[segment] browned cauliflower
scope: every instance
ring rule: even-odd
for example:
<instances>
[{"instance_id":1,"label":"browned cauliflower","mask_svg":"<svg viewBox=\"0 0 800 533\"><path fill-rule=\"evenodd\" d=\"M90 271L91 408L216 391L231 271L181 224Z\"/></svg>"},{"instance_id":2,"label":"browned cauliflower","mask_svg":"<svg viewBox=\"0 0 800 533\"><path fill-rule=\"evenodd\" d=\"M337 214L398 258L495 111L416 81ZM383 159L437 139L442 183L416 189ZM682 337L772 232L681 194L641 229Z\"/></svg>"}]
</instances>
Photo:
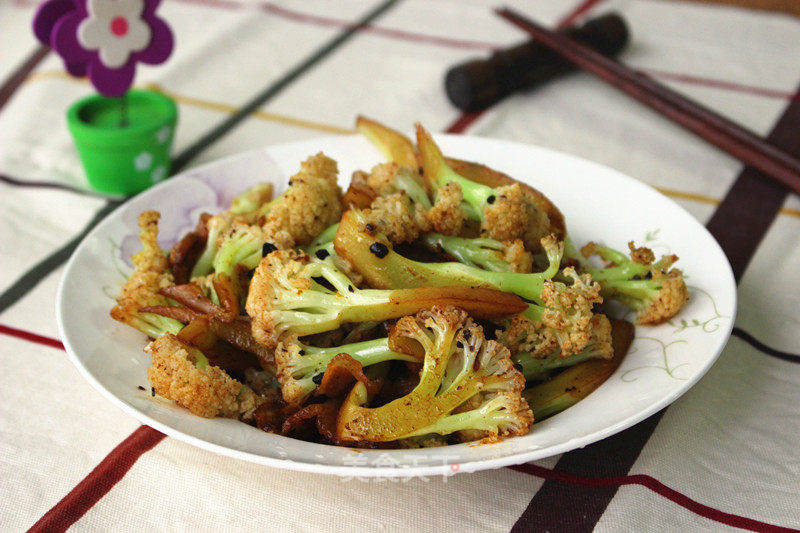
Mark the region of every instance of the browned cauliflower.
<instances>
[{"instance_id":1,"label":"browned cauliflower","mask_svg":"<svg viewBox=\"0 0 800 533\"><path fill-rule=\"evenodd\" d=\"M503 256L503 260L509 264L512 272L527 273L532 271L533 263L533 257L525 248L524 243L519 239L504 242Z\"/></svg>"},{"instance_id":2,"label":"browned cauliflower","mask_svg":"<svg viewBox=\"0 0 800 533\"><path fill-rule=\"evenodd\" d=\"M172 334L165 334L146 346L145 351L151 354L152 364L148 369L148 379L156 394L171 400L188 409L195 415L210 418L218 416L246 420L252 419L254 411L260 405L260 398L248 387L227 375L222 369L210 365L204 354L198 349L182 341Z\"/></svg>"},{"instance_id":3,"label":"browned cauliflower","mask_svg":"<svg viewBox=\"0 0 800 533\"><path fill-rule=\"evenodd\" d=\"M587 244L581 251L584 256L598 255L609 264L606 268L595 268L585 264L583 270L590 274L600 284L602 297L619 301L637 313L637 322L641 324L659 324L673 318L686 303L690 297L681 271L670 267L679 259L676 255L665 255L657 262L653 262L654 254L649 248L636 248L634 242L629 242L630 257L611 248L594 243Z\"/></svg>"},{"instance_id":4,"label":"browned cauliflower","mask_svg":"<svg viewBox=\"0 0 800 533\"><path fill-rule=\"evenodd\" d=\"M526 434L533 420L533 414L520 393L524 387L524 378L511 362L508 349L497 342L485 339L482 328L474 324L464 311L454 307L435 306L414 316L406 316L399 320L390 335L390 347L397 345L399 351L414 344L425 355L418 385L406 395L378 407L367 407L367 391L363 384L357 382L343 403L337 420L336 437L343 440L389 441L432 434L445 435L463 431L463 438L479 438L483 436L505 436ZM457 409L476 396L475 407L462 412Z\"/></svg>"},{"instance_id":5,"label":"browned cauliflower","mask_svg":"<svg viewBox=\"0 0 800 533\"><path fill-rule=\"evenodd\" d=\"M262 203L255 211L244 216L235 214L239 210L251 208L268 193L263 190L252 190L243 194L243 199L229 210L210 218L207 224L208 236L205 249L192 269L192 279L199 282L206 276L224 274L235 280L237 276L237 266L249 271L256 267L263 254L273 249L289 249L309 243L327 228L339 221L342 212L341 191L337 183L337 167L336 162L320 153L304 161L299 172L291 178L289 188L279 197L267 203Z\"/></svg>"},{"instance_id":6,"label":"browned cauliflower","mask_svg":"<svg viewBox=\"0 0 800 533\"><path fill-rule=\"evenodd\" d=\"M557 345L547 341L540 345L528 341L517 346L527 348L513 354L512 358L514 362L520 366L523 374L527 380L540 380L548 378L552 371L579 363L588 359L611 359L614 355L612 340L612 330L611 323L605 315L595 313L591 320L589 341L580 352L563 357ZM534 324L531 328L534 333L529 337L534 339L539 332ZM508 334L520 333L509 328Z\"/></svg>"},{"instance_id":7,"label":"browned cauliflower","mask_svg":"<svg viewBox=\"0 0 800 533\"><path fill-rule=\"evenodd\" d=\"M132 256L135 269L124 285L116 304L109 313L113 319L134 327L154 339L166 332L177 333L184 325L175 320L150 313L143 313L138 310L145 307L169 305L167 298L159 294L159 290L175 284L169 268L168 258L157 242L159 213L154 211L145 211L139 216L140 238L143 247L142 251Z\"/></svg>"},{"instance_id":8,"label":"browned cauliflower","mask_svg":"<svg viewBox=\"0 0 800 533\"><path fill-rule=\"evenodd\" d=\"M544 305L531 304L527 310L507 322L502 330L497 331L497 338L513 352L528 352L532 358L543 358L555 353L560 357L568 357L583 351L590 342L593 334L593 305L602 302L599 284L592 281L589 275L585 274L579 276L571 266L562 271L563 276L573 281L570 285L550 279L544 281L540 297Z\"/></svg>"},{"instance_id":9,"label":"browned cauliflower","mask_svg":"<svg viewBox=\"0 0 800 533\"><path fill-rule=\"evenodd\" d=\"M628 244L631 260L636 263L644 265L649 265L655 261L655 256L651 249L644 247L636 247L633 241L630 241Z\"/></svg>"},{"instance_id":10,"label":"browned cauliflower","mask_svg":"<svg viewBox=\"0 0 800 533\"><path fill-rule=\"evenodd\" d=\"M419 238L420 234L430 231L431 226L423 206L414 202L403 192L377 197L365 213L370 223L376 227L377 231L384 234L394 244L399 244L412 242Z\"/></svg>"},{"instance_id":11,"label":"browned cauliflower","mask_svg":"<svg viewBox=\"0 0 800 533\"><path fill-rule=\"evenodd\" d=\"M493 195L496 199L484 207L480 233L492 239L504 241L521 238L529 249L538 251L540 239L548 235L550 222L546 213L538 208L536 204L529 200L520 184L497 187Z\"/></svg>"},{"instance_id":12,"label":"browned cauliflower","mask_svg":"<svg viewBox=\"0 0 800 533\"><path fill-rule=\"evenodd\" d=\"M536 322L522 315L516 315L503 322L504 327L496 331L497 340L508 347L512 354L523 352L529 353L532 358L544 358L560 350L553 330L547 327L541 322Z\"/></svg>"},{"instance_id":13,"label":"browned cauliflower","mask_svg":"<svg viewBox=\"0 0 800 533\"><path fill-rule=\"evenodd\" d=\"M424 176L429 188L437 192L449 184L459 184L463 201L466 206L466 215L472 220L480 223L481 235L500 241L506 241L520 238L530 250L538 251L540 247L540 238L550 234L550 218L533 197L523 189L519 183L494 187L475 182L457 173L449 164L429 133L417 123L417 142L422 164Z\"/></svg>"},{"instance_id":14,"label":"browned cauliflower","mask_svg":"<svg viewBox=\"0 0 800 533\"><path fill-rule=\"evenodd\" d=\"M642 324L660 324L674 317L686 303L690 297L681 271L677 269L672 269L665 273L656 270L651 279L658 288L649 303L637 315L637 321ZM619 299L618 293L614 293L610 298Z\"/></svg>"},{"instance_id":15,"label":"browned cauliflower","mask_svg":"<svg viewBox=\"0 0 800 533\"><path fill-rule=\"evenodd\" d=\"M415 170L392 163L375 165L369 174L359 173L354 174L353 180L365 180L366 184L376 196L366 212L372 224L394 244L401 244L415 241L420 235L433 230L449 235L454 235L461 231L464 221L464 215L461 205L462 198L458 184L443 188L437 191L436 201L432 204L418 175Z\"/></svg>"},{"instance_id":16,"label":"browned cauliflower","mask_svg":"<svg viewBox=\"0 0 800 533\"><path fill-rule=\"evenodd\" d=\"M558 341L563 356L577 353L583 350L589 341L591 333L592 308L594 304L604 301L600 295L600 285L592 280L588 274L578 275L573 267L569 267L562 270L563 275L572 280L572 285L566 285L549 280L545 282L542 297L546 309L542 315L542 323L553 330Z\"/></svg>"},{"instance_id":17,"label":"browned cauliflower","mask_svg":"<svg viewBox=\"0 0 800 533\"><path fill-rule=\"evenodd\" d=\"M341 201L343 193L337 183L338 170L336 162L320 153L302 162L300 171L289 180L290 187L282 195L262 207L261 225L269 241L281 248L289 248L310 243L317 235L340 219L342 211Z\"/></svg>"},{"instance_id":18,"label":"browned cauliflower","mask_svg":"<svg viewBox=\"0 0 800 533\"><path fill-rule=\"evenodd\" d=\"M403 175L413 174L413 170L401 166L394 162L376 164L371 170L369 174L365 174L366 184L380 196L385 196L405 190L400 186L398 174Z\"/></svg>"},{"instance_id":19,"label":"browned cauliflower","mask_svg":"<svg viewBox=\"0 0 800 533\"><path fill-rule=\"evenodd\" d=\"M310 260L309 256L304 253L293 250L279 250L266 255L258 266L251 281L246 303L246 310L252 319L252 333L257 342L269 348L274 349L282 332L280 328L281 322L272 316L278 310L274 308L283 294L287 295L293 292L299 294L311 288L313 283L309 277L301 275Z\"/></svg>"},{"instance_id":20,"label":"browned cauliflower","mask_svg":"<svg viewBox=\"0 0 800 533\"><path fill-rule=\"evenodd\" d=\"M437 190L435 202L429 211L427 216L434 230L440 234L449 235L458 235L461 231L464 225L465 219L465 214L461 206L462 199L461 186L456 183L448 183Z\"/></svg>"}]
</instances>

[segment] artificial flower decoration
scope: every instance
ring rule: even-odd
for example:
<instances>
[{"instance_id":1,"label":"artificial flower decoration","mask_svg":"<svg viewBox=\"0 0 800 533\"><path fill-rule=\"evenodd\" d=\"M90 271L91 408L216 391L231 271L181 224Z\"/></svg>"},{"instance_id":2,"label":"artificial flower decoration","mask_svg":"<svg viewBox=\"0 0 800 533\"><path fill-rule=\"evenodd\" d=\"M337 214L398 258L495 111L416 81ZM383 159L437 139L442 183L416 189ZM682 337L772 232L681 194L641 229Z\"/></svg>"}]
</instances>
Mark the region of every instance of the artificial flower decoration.
<instances>
[{"instance_id":1,"label":"artificial flower decoration","mask_svg":"<svg viewBox=\"0 0 800 533\"><path fill-rule=\"evenodd\" d=\"M164 62L169 56L173 47L173 37L169 26L154 14L161 0L49 0L40 6L34 19L34 33L41 42L52 47L64 60L67 70L78 77L87 75L98 92L109 97L121 97L131 86L134 79L136 63L157 64Z\"/></svg>"},{"instance_id":2,"label":"artificial flower decoration","mask_svg":"<svg viewBox=\"0 0 800 533\"><path fill-rule=\"evenodd\" d=\"M125 65L133 52L142 51L150 43L151 33L149 27L140 17L144 7L144 0L118 0L109 2L108 0L89 0L89 18L82 21L78 28L78 40L86 49L99 52L100 61L108 68L117 69Z\"/></svg>"},{"instance_id":3,"label":"artificial flower decoration","mask_svg":"<svg viewBox=\"0 0 800 533\"><path fill-rule=\"evenodd\" d=\"M35 16L33 24L34 34L41 43L50 46L53 29L61 18L77 10L73 0L50 0L41 4ZM68 72L72 75L78 77L86 76L86 62L70 63L69 59L64 58L65 66Z\"/></svg>"}]
</instances>

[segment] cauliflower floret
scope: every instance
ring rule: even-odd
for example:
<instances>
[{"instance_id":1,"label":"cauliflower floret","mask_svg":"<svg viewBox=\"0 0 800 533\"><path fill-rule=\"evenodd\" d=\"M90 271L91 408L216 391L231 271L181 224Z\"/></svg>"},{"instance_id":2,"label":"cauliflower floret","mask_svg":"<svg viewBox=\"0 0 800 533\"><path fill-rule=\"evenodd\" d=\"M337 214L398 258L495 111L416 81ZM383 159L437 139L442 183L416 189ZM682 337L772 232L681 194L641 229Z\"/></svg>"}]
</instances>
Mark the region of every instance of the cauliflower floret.
<instances>
[{"instance_id":1,"label":"cauliflower floret","mask_svg":"<svg viewBox=\"0 0 800 533\"><path fill-rule=\"evenodd\" d=\"M152 355L152 365L148 369L148 377L151 385L156 393L190 410L193 414L208 418L219 416L244 420L252 419L254 412L261 400L252 390L229 376L220 368L209 365L208 360L197 348L183 342L171 334L166 334L147 345L144 350Z\"/></svg>"},{"instance_id":2,"label":"cauliflower floret","mask_svg":"<svg viewBox=\"0 0 800 533\"><path fill-rule=\"evenodd\" d=\"M540 239L548 235L550 222L546 213L538 208L536 204L528 198L520 184L517 183L496 188L497 193L493 202L484 208L484 218L481 224L481 234L493 239L504 241L521 238L529 249L534 251L540 249Z\"/></svg>"},{"instance_id":3,"label":"cauliflower floret","mask_svg":"<svg viewBox=\"0 0 800 533\"><path fill-rule=\"evenodd\" d=\"M531 273L533 266L533 257L525 248L521 239L514 239L516 240L504 242L505 247L503 251L504 255L503 259L510 265L512 272L525 273Z\"/></svg>"},{"instance_id":4,"label":"cauliflower floret","mask_svg":"<svg viewBox=\"0 0 800 533\"><path fill-rule=\"evenodd\" d=\"M394 163L386 163L374 166L371 173L364 178L368 186L379 195L372 203L370 209L378 215L374 222L394 245L414 241L422 234L433 230L446 235L456 235L461 231L465 217L461 206L462 198L460 185L456 183L450 183L437 190L436 201L432 206L418 175L412 170Z\"/></svg>"},{"instance_id":5,"label":"cauliflower floret","mask_svg":"<svg viewBox=\"0 0 800 533\"><path fill-rule=\"evenodd\" d=\"M473 221L480 222L481 234L494 240L505 241L521 238L530 250L538 251L541 238L550 234L550 221L547 211L541 207L542 201L533 190L523 189L520 183L491 187L469 179L459 174L452 168L431 136L421 125L416 124L417 142L424 177L429 187L437 191L451 183L458 183L464 201L469 207L466 214Z\"/></svg>"},{"instance_id":6,"label":"cauliflower floret","mask_svg":"<svg viewBox=\"0 0 800 533\"><path fill-rule=\"evenodd\" d=\"M526 352L535 358L545 358L558 350L558 342L554 331L540 322L536 322L522 315L516 315L505 321L505 327L496 331L496 338L509 349L511 353Z\"/></svg>"},{"instance_id":7,"label":"cauliflower floret","mask_svg":"<svg viewBox=\"0 0 800 533\"><path fill-rule=\"evenodd\" d=\"M671 269L666 274L657 270L652 276L652 281L660 284L660 287L646 306L642 308L637 317L638 322L642 324L661 324L676 315L689 299L689 294L680 269Z\"/></svg>"},{"instance_id":8,"label":"cauliflower floret","mask_svg":"<svg viewBox=\"0 0 800 533\"><path fill-rule=\"evenodd\" d=\"M146 211L141 213L138 219L138 223L140 228L140 241L143 246L143 250L132 257L132 260L136 269L146 271L161 273L167 273L169 262L167 257L157 242L158 232L158 224L160 217L160 213L153 211Z\"/></svg>"},{"instance_id":9,"label":"cauliflower floret","mask_svg":"<svg viewBox=\"0 0 800 533\"><path fill-rule=\"evenodd\" d=\"M400 164L393 162L379 164L374 166L369 174L365 176L367 185L371 188L380 196L384 196L395 193L399 191L396 181L397 175L401 168Z\"/></svg>"},{"instance_id":10,"label":"cauliflower floret","mask_svg":"<svg viewBox=\"0 0 800 533\"><path fill-rule=\"evenodd\" d=\"M609 264L606 268L594 268L587 266L583 269L600 282L602 295L607 298L616 300L637 312L637 322L641 324L661 324L676 315L689 299L689 293L680 270L670 268L678 259L677 255L664 255L659 261L654 263L654 253L646 247L637 248L631 240L628 245L630 252L630 257L614 249L591 242L584 246L580 252L585 256L598 255Z\"/></svg>"},{"instance_id":11,"label":"cauliflower floret","mask_svg":"<svg viewBox=\"0 0 800 533\"><path fill-rule=\"evenodd\" d=\"M404 190L377 197L366 212L371 222L376 225L378 231L385 234L392 244L401 244L415 241L422 234L433 230L448 235L454 235L459 233L464 222L464 215L460 206L461 200L460 187L456 184L449 184L440 190L434 205L429 209L420 203L413 201ZM383 190L393 190L394 184L384 186Z\"/></svg>"},{"instance_id":12,"label":"cauliflower floret","mask_svg":"<svg viewBox=\"0 0 800 533\"><path fill-rule=\"evenodd\" d=\"M544 280L541 294L542 306L532 304L522 315L516 316L507 321L504 328L496 332L497 338L514 353L528 352L532 358L544 358L558 352L562 358L579 353L585 348L592 338L593 305L602 302L599 284L592 281L590 276L586 274L579 276L571 266L561 271L565 277L572 279L571 285L549 279Z\"/></svg>"},{"instance_id":13,"label":"cauliflower floret","mask_svg":"<svg viewBox=\"0 0 800 533\"><path fill-rule=\"evenodd\" d=\"M608 318L604 314L597 313L592 316L591 325L591 337L587 346L591 348L599 358L610 359L614 356L612 332L612 326Z\"/></svg>"},{"instance_id":14,"label":"cauliflower floret","mask_svg":"<svg viewBox=\"0 0 800 533\"><path fill-rule=\"evenodd\" d=\"M591 328L589 341L580 352L564 357L557 345L550 348L549 353L542 351L520 351L515 353L512 358L527 380L534 381L547 380L555 370L576 365L590 359L611 359L614 355L614 350L612 342L612 328L609 320L603 314L594 314L591 320Z\"/></svg>"},{"instance_id":15,"label":"cauliflower floret","mask_svg":"<svg viewBox=\"0 0 800 533\"><path fill-rule=\"evenodd\" d=\"M635 247L634 241L630 241L628 245L630 252L630 256L632 261L639 264L646 265L652 264L655 260L655 256L651 249L644 247Z\"/></svg>"},{"instance_id":16,"label":"cauliflower floret","mask_svg":"<svg viewBox=\"0 0 800 533\"><path fill-rule=\"evenodd\" d=\"M514 368L508 349L495 341L487 341L480 326L475 325L463 310L453 307L434 306L431 310L420 311L416 316L406 316L398 321L389 337L389 346L400 351L407 350L424 353L424 360L418 385L406 395L379 407L364 407L368 394L364 385L356 384L342 405L337 421L337 438L344 440L388 441L432 434L444 435L465 430L480 431L466 435L485 435L506 436L526 434L534 416L520 394L526 384L522 374ZM475 408L456 413L456 409L475 396L480 398Z\"/></svg>"},{"instance_id":17,"label":"cauliflower floret","mask_svg":"<svg viewBox=\"0 0 800 533\"><path fill-rule=\"evenodd\" d=\"M509 419L509 423L504 428L503 436L518 435L523 435L527 433L530 426L533 422L533 413L526 401L520 394L511 392L501 392L492 394L476 395L453 411L453 414L468 413L472 411L487 413L497 413ZM469 442L484 439L497 439L498 435L491 430L473 429L457 431L457 437L460 442Z\"/></svg>"},{"instance_id":18,"label":"cauliflower floret","mask_svg":"<svg viewBox=\"0 0 800 533\"><path fill-rule=\"evenodd\" d=\"M406 194L401 192L379 197L374 200L369 210L365 211L370 223L374 224L378 232L383 233L394 244L413 242L423 233L430 231L430 226L423 206L413 203Z\"/></svg>"},{"instance_id":19,"label":"cauliflower floret","mask_svg":"<svg viewBox=\"0 0 800 533\"><path fill-rule=\"evenodd\" d=\"M359 187L370 187L368 182L369 174L362 170L355 170L351 176L351 185L355 184Z\"/></svg>"},{"instance_id":20,"label":"cauliflower floret","mask_svg":"<svg viewBox=\"0 0 800 533\"><path fill-rule=\"evenodd\" d=\"M140 308L154 306L169 305L167 298L158 293L160 289L174 285L174 278L170 271L168 258L157 242L159 213L154 211L145 211L139 216L140 240L143 246L143 250L133 256L134 271L122 288L121 293L110 313L111 318L136 328L152 337L156 337L165 331L177 332L182 324L173 320L148 313L139 313Z\"/></svg>"},{"instance_id":21,"label":"cauliflower floret","mask_svg":"<svg viewBox=\"0 0 800 533\"><path fill-rule=\"evenodd\" d=\"M563 357L581 352L591 339L591 332L592 308L595 303L601 303L600 285L592 280L588 274L578 275L573 267L567 267L562 272L565 276L572 279L573 283L569 286L549 280L545 281L542 298L547 309L543 313L542 322L547 326L555 330Z\"/></svg>"},{"instance_id":22,"label":"cauliflower floret","mask_svg":"<svg viewBox=\"0 0 800 533\"><path fill-rule=\"evenodd\" d=\"M267 205L268 212L262 224L265 233L273 243L286 248L308 244L322 231L339 220L342 212L341 200L342 192L337 183L338 168L335 161L320 153L303 161L300 171L291 178L289 189L280 197Z\"/></svg>"},{"instance_id":23,"label":"cauliflower floret","mask_svg":"<svg viewBox=\"0 0 800 533\"><path fill-rule=\"evenodd\" d=\"M452 182L441 187L437 190L436 199L434 204L427 214L429 220L436 232L446 235L458 235L464 225L465 217L461 204L462 200L462 193L460 184Z\"/></svg>"},{"instance_id":24,"label":"cauliflower floret","mask_svg":"<svg viewBox=\"0 0 800 533\"><path fill-rule=\"evenodd\" d=\"M277 345L277 341L280 331L276 331L273 322L274 302L279 298L279 294L290 291L300 294L312 287L312 279L301 275L310 259L305 253L292 250L279 250L269 254L262 259L251 281L246 304L246 311L252 318L252 335L262 345L272 349Z\"/></svg>"}]
</instances>

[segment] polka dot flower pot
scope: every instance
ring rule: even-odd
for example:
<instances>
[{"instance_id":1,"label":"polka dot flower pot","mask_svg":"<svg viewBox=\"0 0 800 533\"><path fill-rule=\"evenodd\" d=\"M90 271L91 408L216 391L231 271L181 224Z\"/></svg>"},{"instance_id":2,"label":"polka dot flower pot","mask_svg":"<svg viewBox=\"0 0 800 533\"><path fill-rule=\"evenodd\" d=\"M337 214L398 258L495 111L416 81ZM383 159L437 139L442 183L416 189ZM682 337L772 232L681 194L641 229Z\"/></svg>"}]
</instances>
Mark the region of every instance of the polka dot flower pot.
<instances>
[{"instance_id":1,"label":"polka dot flower pot","mask_svg":"<svg viewBox=\"0 0 800 533\"><path fill-rule=\"evenodd\" d=\"M135 194L166 178L169 172L170 160L170 149L177 120L177 108L175 102L162 94L150 91L132 90L126 94L127 124L123 125L123 107L120 99L93 95L75 102L67 111L67 121L90 185L99 192L115 195L130 195Z\"/></svg>"}]
</instances>

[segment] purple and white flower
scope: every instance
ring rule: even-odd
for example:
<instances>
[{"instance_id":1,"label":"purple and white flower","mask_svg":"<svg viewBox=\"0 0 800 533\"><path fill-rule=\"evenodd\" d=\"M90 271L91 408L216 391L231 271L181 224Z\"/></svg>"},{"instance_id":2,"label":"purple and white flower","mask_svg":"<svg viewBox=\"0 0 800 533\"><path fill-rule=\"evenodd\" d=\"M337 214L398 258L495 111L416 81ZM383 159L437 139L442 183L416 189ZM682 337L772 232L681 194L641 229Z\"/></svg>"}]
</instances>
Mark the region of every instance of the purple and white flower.
<instances>
[{"instance_id":1,"label":"purple and white flower","mask_svg":"<svg viewBox=\"0 0 800 533\"><path fill-rule=\"evenodd\" d=\"M168 25L154 13L162 0L49 0L40 6L33 23L34 33L41 42L52 47L64 60L67 70L75 76L88 76L96 89L105 96L118 97L125 93L133 83L136 63L157 64L164 62L173 51L173 37Z\"/></svg>"},{"instance_id":2,"label":"purple and white flower","mask_svg":"<svg viewBox=\"0 0 800 533\"><path fill-rule=\"evenodd\" d=\"M113 69L121 68L128 60L131 54L143 50L149 44L151 36L150 27L140 18L144 8L144 0L88 0L89 17L82 21L78 29L78 40L87 50L98 51L101 62L107 67Z\"/></svg>"}]
</instances>

